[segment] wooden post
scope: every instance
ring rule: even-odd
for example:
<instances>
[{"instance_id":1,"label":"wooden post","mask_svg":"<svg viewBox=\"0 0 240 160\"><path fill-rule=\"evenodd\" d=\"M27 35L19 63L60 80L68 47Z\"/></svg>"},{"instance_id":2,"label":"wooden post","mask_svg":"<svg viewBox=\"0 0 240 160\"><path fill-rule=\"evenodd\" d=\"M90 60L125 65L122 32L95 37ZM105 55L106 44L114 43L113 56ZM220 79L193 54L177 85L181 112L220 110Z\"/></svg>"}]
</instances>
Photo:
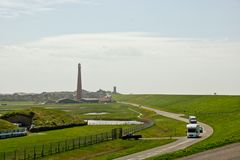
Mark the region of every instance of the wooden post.
<instances>
[{"instance_id":1,"label":"wooden post","mask_svg":"<svg viewBox=\"0 0 240 160\"><path fill-rule=\"evenodd\" d=\"M3 160L7 159L6 158L5 152L3 152Z\"/></svg>"},{"instance_id":2,"label":"wooden post","mask_svg":"<svg viewBox=\"0 0 240 160\"><path fill-rule=\"evenodd\" d=\"M76 148L75 147L75 142L74 144L75 140L74 139L72 140L73 144L73 148L72 149Z\"/></svg>"},{"instance_id":3,"label":"wooden post","mask_svg":"<svg viewBox=\"0 0 240 160\"><path fill-rule=\"evenodd\" d=\"M111 136L113 137L111 137L113 141L114 137L114 129L112 129L112 133Z\"/></svg>"},{"instance_id":4,"label":"wooden post","mask_svg":"<svg viewBox=\"0 0 240 160\"><path fill-rule=\"evenodd\" d=\"M52 155L52 142L50 145L50 155Z\"/></svg>"},{"instance_id":5,"label":"wooden post","mask_svg":"<svg viewBox=\"0 0 240 160\"><path fill-rule=\"evenodd\" d=\"M81 137L79 137L78 142L78 148L80 148L81 143L80 139L81 141Z\"/></svg>"},{"instance_id":6,"label":"wooden post","mask_svg":"<svg viewBox=\"0 0 240 160\"><path fill-rule=\"evenodd\" d=\"M65 140L65 152L67 149L67 140Z\"/></svg>"},{"instance_id":7,"label":"wooden post","mask_svg":"<svg viewBox=\"0 0 240 160\"><path fill-rule=\"evenodd\" d=\"M24 149L24 160L26 160L26 149Z\"/></svg>"},{"instance_id":8,"label":"wooden post","mask_svg":"<svg viewBox=\"0 0 240 160\"><path fill-rule=\"evenodd\" d=\"M34 145L33 154L33 159L36 159L36 154L35 147Z\"/></svg>"},{"instance_id":9,"label":"wooden post","mask_svg":"<svg viewBox=\"0 0 240 160\"><path fill-rule=\"evenodd\" d=\"M118 138L121 138L122 136L122 128L119 128L119 134Z\"/></svg>"},{"instance_id":10,"label":"wooden post","mask_svg":"<svg viewBox=\"0 0 240 160\"><path fill-rule=\"evenodd\" d=\"M17 160L17 150L15 150L14 155L14 160Z\"/></svg>"},{"instance_id":11,"label":"wooden post","mask_svg":"<svg viewBox=\"0 0 240 160\"><path fill-rule=\"evenodd\" d=\"M60 151L60 142L58 142L58 154Z\"/></svg>"},{"instance_id":12,"label":"wooden post","mask_svg":"<svg viewBox=\"0 0 240 160\"><path fill-rule=\"evenodd\" d=\"M87 136L85 136L84 141L84 146L88 145L87 144Z\"/></svg>"},{"instance_id":13,"label":"wooden post","mask_svg":"<svg viewBox=\"0 0 240 160\"><path fill-rule=\"evenodd\" d=\"M44 155L44 145L42 145L42 148L41 157L45 156Z\"/></svg>"}]
</instances>

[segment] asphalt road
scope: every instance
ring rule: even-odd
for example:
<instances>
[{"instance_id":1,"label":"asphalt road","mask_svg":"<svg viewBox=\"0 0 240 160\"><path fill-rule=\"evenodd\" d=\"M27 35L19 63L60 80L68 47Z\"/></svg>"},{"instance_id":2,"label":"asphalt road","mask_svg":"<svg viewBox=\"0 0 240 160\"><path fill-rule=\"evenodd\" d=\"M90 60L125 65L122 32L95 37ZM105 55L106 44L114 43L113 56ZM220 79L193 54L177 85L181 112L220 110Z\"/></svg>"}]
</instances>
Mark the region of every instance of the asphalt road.
<instances>
[{"instance_id":1,"label":"asphalt road","mask_svg":"<svg viewBox=\"0 0 240 160\"><path fill-rule=\"evenodd\" d=\"M164 154L184 149L194 144L207 138L213 133L213 129L208 125L200 122L197 122L203 127L204 131L201 135L201 138L191 138L183 137L179 138L174 142L161 146L151 149L136 153L126 156L115 159L116 160L141 160L158 155ZM162 111L148 107L144 106L140 106L137 104L121 102L118 103L121 103L130 105L147 109L155 112L160 115L174 119L188 123L188 119L182 117L180 116L184 116L182 114L178 114Z\"/></svg>"},{"instance_id":2,"label":"asphalt road","mask_svg":"<svg viewBox=\"0 0 240 160\"><path fill-rule=\"evenodd\" d=\"M240 143L236 143L222 147L210 150L196 154L186 157L177 160L215 160L213 159L221 160L240 160Z\"/></svg>"}]
</instances>

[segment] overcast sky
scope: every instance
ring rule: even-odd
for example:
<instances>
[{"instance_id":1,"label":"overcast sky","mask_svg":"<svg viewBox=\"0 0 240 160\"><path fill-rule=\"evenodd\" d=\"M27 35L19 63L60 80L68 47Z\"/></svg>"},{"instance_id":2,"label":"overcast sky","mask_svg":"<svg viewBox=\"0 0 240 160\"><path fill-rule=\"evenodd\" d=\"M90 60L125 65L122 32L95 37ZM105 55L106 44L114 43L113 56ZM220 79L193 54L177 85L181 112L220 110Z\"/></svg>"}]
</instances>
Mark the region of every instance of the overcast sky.
<instances>
[{"instance_id":1,"label":"overcast sky","mask_svg":"<svg viewBox=\"0 0 240 160\"><path fill-rule=\"evenodd\" d=\"M117 90L122 93L148 93L171 94L214 94L240 94L240 0L234 0L132 0L12 0L0 0L0 93L29 92L39 93L45 91L76 91L77 77L77 64L82 63L82 72L83 86L85 90L95 91L99 89L112 90L112 86L117 86Z\"/></svg>"}]
</instances>

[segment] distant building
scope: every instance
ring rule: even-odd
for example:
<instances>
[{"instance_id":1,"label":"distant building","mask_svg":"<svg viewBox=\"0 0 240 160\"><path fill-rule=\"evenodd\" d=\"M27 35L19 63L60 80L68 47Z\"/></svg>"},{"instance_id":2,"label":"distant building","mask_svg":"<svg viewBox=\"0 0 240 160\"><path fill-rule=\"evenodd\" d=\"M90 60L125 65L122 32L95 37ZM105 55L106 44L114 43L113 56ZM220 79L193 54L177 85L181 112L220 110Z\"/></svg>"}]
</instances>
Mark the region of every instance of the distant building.
<instances>
[{"instance_id":1,"label":"distant building","mask_svg":"<svg viewBox=\"0 0 240 160\"><path fill-rule=\"evenodd\" d=\"M105 96L106 95L106 91L104 91L100 89L97 92L93 93L88 92L87 94L89 95L86 95L86 91L83 91L82 86L81 69L81 65L79 62L78 67L78 71L77 86L76 97L76 101L80 103L99 103L101 101L100 98ZM101 99L104 101L110 101L109 98L103 98L105 99ZM84 98L87 97L89 98ZM68 101L70 102L69 99ZM72 102L74 102L73 100Z\"/></svg>"},{"instance_id":2,"label":"distant building","mask_svg":"<svg viewBox=\"0 0 240 160\"><path fill-rule=\"evenodd\" d=\"M100 103L109 103L114 102L112 100L112 96L110 95L106 95L108 96L101 97L99 100Z\"/></svg>"},{"instance_id":3,"label":"distant building","mask_svg":"<svg viewBox=\"0 0 240 160\"><path fill-rule=\"evenodd\" d=\"M64 98L65 99L60 99L55 103L62 104L71 104L80 103L77 101L72 99Z\"/></svg>"},{"instance_id":4,"label":"distant building","mask_svg":"<svg viewBox=\"0 0 240 160\"><path fill-rule=\"evenodd\" d=\"M99 101L99 99L97 98L81 98L80 102L85 103L98 103Z\"/></svg>"}]
</instances>

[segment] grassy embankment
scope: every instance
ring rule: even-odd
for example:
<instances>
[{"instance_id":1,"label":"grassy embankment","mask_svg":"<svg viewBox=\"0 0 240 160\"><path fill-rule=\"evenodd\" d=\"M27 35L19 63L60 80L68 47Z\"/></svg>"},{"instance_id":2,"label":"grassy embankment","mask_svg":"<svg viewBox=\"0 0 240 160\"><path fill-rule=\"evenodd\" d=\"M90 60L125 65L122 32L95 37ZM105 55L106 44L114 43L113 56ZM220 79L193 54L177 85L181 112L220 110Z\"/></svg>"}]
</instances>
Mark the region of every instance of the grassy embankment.
<instances>
[{"instance_id":1,"label":"grassy embankment","mask_svg":"<svg viewBox=\"0 0 240 160\"><path fill-rule=\"evenodd\" d=\"M138 120L139 113L143 114L143 118L154 118L157 123L152 127L141 132L143 135L143 137L151 137L174 136L176 133L176 136L184 135L184 123L173 120L159 116L152 112L139 108L126 105L118 104L73 104L71 105L40 105L38 106L34 105L34 107L42 107L61 110L67 112L67 114L71 114L86 118L87 119L120 119L129 120L131 119ZM6 151L13 150L17 148L22 147L20 148L31 146L34 144L43 144L52 142L56 142L68 138L75 138L79 136L83 136L105 132L117 127L131 127L129 126L83 126L81 127L77 127L58 130L48 131L37 133L29 134L29 136L9 139L1 140L0 147L0 151ZM124 141L119 140L115 141L110 141L99 144L92 146L85 147L69 152L62 153L58 155L54 155L47 158L54 159L59 159L64 156L68 157L72 157L77 159L76 157L80 158L88 157L94 155L101 159L105 159L107 157L116 157L121 156L139 151L145 149L150 148L164 144L169 142L173 140L165 140L157 141L153 140L143 141ZM107 112L108 114L99 116L95 116L85 115L85 113L89 113L91 112ZM20 110L19 106L13 107L8 107L9 110ZM178 128L175 131L174 127L177 123ZM166 125L164 124L172 124L172 127ZM89 149L93 150L90 152L87 150ZM4 107L2 111L5 112ZM25 107L29 109L29 106ZM141 144L141 147L138 146ZM102 157L103 152L104 156Z\"/></svg>"},{"instance_id":2,"label":"grassy embankment","mask_svg":"<svg viewBox=\"0 0 240 160\"><path fill-rule=\"evenodd\" d=\"M3 120L0 119L0 132L3 131L8 130L12 130L17 128L17 126L16 126L11 123L7 121Z\"/></svg>"},{"instance_id":3,"label":"grassy embankment","mask_svg":"<svg viewBox=\"0 0 240 160\"><path fill-rule=\"evenodd\" d=\"M208 124L213 127L214 131L213 135L210 138L181 151L153 158L151 159L174 159L174 158L192 154L213 148L218 147L223 145L240 141L240 128L239 130L240 122L240 96L215 96L181 95L116 95L115 98L120 101L130 102L139 104L144 105L158 109L172 112L181 113L188 115L197 115L198 120Z\"/></svg>"},{"instance_id":4,"label":"grassy embankment","mask_svg":"<svg viewBox=\"0 0 240 160\"><path fill-rule=\"evenodd\" d=\"M84 122L79 116L75 115L68 114L68 113L63 111L52 109L47 109L38 107L34 107L29 109L16 111L9 112L2 115L1 118L7 120L13 119L15 121L20 122L23 124L27 124L28 122L28 128L31 125L35 126L31 129L31 131L35 131L40 130L38 131L49 129L53 129L57 127L66 127L71 126L82 125L85 123Z\"/></svg>"}]
</instances>

